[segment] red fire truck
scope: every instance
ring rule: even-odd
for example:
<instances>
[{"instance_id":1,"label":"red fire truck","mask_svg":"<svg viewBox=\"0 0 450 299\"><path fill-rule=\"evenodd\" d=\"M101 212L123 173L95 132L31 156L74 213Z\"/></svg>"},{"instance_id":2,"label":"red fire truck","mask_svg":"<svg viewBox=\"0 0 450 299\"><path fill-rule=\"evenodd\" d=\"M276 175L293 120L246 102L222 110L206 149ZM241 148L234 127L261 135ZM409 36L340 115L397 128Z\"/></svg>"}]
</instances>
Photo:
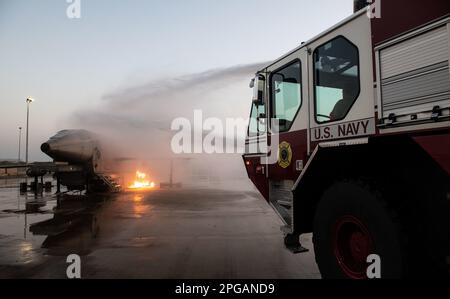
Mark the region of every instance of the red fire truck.
<instances>
[{"instance_id":1,"label":"red fire truck","mask_svg":"<svg viewBox=\"0 0 450 299\"><path fill-rule=\"evenodd\" d=\"M285 245L294 253L305 251L298 240L300 235L312 232L316 260L323 278L367 279L368 255L376 255L380 258L382 278L392 278L447 275L450 252L450 68L450 0L431 0L427 2L416 0L375 1L356 1L354 14L258 71L252 82L254 93L244 161L250 179L284 222Z\"/></svg>"}]
</instances>

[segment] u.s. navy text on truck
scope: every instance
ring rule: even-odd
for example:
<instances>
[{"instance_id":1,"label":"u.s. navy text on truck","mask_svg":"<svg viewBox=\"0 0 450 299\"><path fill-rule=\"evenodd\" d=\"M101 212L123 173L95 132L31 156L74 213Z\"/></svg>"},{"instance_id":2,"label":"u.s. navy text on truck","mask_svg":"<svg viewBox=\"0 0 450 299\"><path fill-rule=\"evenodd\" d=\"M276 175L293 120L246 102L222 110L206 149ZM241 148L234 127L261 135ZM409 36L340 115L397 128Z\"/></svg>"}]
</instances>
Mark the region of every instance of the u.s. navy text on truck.
<instances>
[{"instance_id":1,"label":"u.s. navy text on truck","mask_svg":"<svg viewBox=\"0 0 450 299\"><path fill-rule=\"evenodd\" d=\"M358 120L351 122L343 123L332 125L327 125L311 129L311 133L312 141L319 141L326 140L347 138L365 136L375 134L375 120L372 118L368 119Z\"/></svg>"}]
</instances>

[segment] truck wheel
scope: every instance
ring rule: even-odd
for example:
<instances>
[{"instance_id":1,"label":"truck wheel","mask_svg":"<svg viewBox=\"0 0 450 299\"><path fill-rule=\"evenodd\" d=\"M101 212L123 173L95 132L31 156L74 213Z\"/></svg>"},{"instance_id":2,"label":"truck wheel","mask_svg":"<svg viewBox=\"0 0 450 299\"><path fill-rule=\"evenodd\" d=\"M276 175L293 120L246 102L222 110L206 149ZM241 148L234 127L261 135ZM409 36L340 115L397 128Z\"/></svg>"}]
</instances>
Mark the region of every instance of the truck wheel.
<instances>
[{"instance_id":1,"label":"truck wheel","mask_svg":"<svg viewBox=\"0 0 450 299\"><path fill-rule=\"evenodd\" d=\"M376 254L381 258L381 278L401 278L404 273L403 261L405 257L398 227L392 214L383 203L381 196L363 184L358 182L347 181L335 183L325 192L317 208L314 223L314 231L313 238L316 261L324 279L339 279L343 278L356 279L366 279L368 266L367 259L369 255Z\"/></svg>"}]
</instances>

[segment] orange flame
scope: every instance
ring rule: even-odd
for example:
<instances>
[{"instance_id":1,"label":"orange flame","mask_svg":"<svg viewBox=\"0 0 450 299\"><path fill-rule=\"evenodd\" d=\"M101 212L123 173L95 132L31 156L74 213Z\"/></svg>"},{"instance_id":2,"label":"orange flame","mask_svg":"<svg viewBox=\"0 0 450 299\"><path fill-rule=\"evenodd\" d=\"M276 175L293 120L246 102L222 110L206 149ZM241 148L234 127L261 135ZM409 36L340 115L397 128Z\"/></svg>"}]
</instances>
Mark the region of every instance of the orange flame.
<instances>
[{"instance_id":1,"label":"orange flame","mask_svg":"<svg viewBox=\"0 0 450 299\"><path fill-rule=\"evenodd\" d=\"M155 183L148 180L147 178L147 174L142 172L138 170L136 173L135 180L132 185L129 186L129 189L154 189L155 187Z\"/></svg>"}]
</instances>

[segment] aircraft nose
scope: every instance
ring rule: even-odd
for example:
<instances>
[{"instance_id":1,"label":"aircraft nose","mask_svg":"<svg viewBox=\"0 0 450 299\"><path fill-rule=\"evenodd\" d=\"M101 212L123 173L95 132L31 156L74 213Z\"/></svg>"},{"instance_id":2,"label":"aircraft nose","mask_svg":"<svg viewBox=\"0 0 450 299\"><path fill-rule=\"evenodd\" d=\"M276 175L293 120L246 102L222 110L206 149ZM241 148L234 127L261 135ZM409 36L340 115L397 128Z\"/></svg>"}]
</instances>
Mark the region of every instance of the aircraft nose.
<instances>
[{"instance_id":1,"label":"aircraft nose","mask_svg":"<svg viewBox=\"0 0 450 299\"><path fill-rule=\"evenodd\" d=\"M48 153L50 151L50 147L51 148L49 143L43 143L41 146L41 151L44 153Z\"/></svg>"}]
</instances>

